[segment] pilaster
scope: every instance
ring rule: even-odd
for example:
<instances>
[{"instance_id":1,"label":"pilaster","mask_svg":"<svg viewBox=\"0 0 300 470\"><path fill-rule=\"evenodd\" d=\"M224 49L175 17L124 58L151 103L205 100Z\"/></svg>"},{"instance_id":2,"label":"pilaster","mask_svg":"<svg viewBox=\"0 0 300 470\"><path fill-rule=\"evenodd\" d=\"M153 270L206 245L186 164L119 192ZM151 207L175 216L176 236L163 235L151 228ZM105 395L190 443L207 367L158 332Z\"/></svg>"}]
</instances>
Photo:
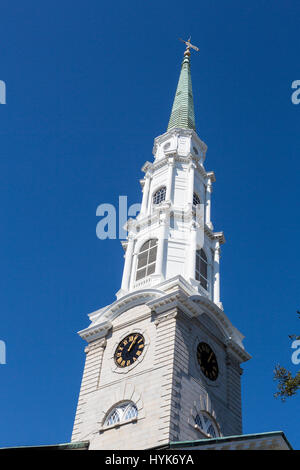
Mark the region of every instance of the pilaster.
<instances>
[{"instance_id":1,"label":"pilaster","mask_svg":"<svg viewBox=\"0 0 300 470\"><path fill-rule=\"evenodd\" d=\"M213 230L213 225L211 221L211 201L212 187L212 183L210 178L209 178L207 183L206 190L206 202L205 221L206 225L212 230Z\"/></svg>"},{"instance_id":2,"label":"pilaster","mask_svg":"<svg viewBox=\"0 0 300 470\"><path fill-rule=\"evenodd\" d=\"M86 357L84 369L78 401L72 436L72 441L77 441L81 439L80 430L82 423L82 416L85 412L84 408L86 403L86 395L96 391L99 386L103 356L106 345L106 338L101 338L90 343L85 349Z\"/></svg>"},{"instance_id":3,"label":"pilaster","mask_svg":"<svg viewBox=\"0 0 300 470\"><path fill-rule=\"evenodd\" d=\"M128 242L125 255L125 260L123 274L122 283L121 287L122 291L127 292L129 289L130 281L130 277L132 269L133 254L134 244L134 238L131 234L128 237Z\"/></svg>"},{"instance_id":4,"label":"pilaster","mask_svg":"<svg viewBox=\"0 0 300 470\"><path fill-rule=\"evenodd\" d=\"M156 318L155 322L157 330L155 355L154 360L154 366L163 367L161 388L160 401L160 418L158 432L158 446L178 439L178 431L177 427L178 423L173 419L173 408L175 403L179 403L180 399L174 383L175 346L176 330L176 323L177 309L173 310L161 315Z\"/></svg>"},{"instance_id":5,"label":"pilaster","mask_svg":"<svg viewBox=\"0 0 300 470\"><path fill-rule=\"evenodd\" d=\"M216 304L222 309L222 305L220 301L220 245L218 240L217 239L214 251L214 264L213 262L214 270L214 278L213 295L213 299Z\"/></svg>"}]
</instances>

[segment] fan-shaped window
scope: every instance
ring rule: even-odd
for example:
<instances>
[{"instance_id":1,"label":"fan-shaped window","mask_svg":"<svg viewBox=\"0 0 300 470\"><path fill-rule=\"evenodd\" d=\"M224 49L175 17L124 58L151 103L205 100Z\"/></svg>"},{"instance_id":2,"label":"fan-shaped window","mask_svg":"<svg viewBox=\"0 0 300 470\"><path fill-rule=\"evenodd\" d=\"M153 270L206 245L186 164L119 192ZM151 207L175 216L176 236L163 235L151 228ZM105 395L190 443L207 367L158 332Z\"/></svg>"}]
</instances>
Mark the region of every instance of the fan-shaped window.
<instances>
[{"instance_id":1,"label":"fan-shaped window","mask_svg":"<svg viewBox=\"0 0 300 470\"><path fill-rule=\"evenodd\" d=\"M166 194L166 187L164 186L159 189L153 194L153 204L157 205L158 204L165 200Z\"/></svg>"},{"instance_id":2,"label":"fan-shaped window","mask_svg":"<svg viewBox=\"0 0 300 470\"><path fill-rule=\"evenodd\" d=\"M216 425L214 421L207 413L203 412L200 413L195 416L195 424L199 429L201 431L206 435L211 438L214 438L219 437L219 433Z\"/></svg>"},{"instance_id":3,"label":"fan-shaped window","mask_svg":"<svg viewBox=\"0 0 300 470\"><path fill-rule=\"evenodd\" d=\"M198 205L200 204L200 200L199 196L195 193L193 193L193 205Z\"/></svg>"},{"instance_id":4,"label":"fan-shaped window","mask_svg":"<svg viewBox=\"0 0 300 470\"><path fill-rule=\"evenodd\" d=\"M137 408L135 404L131 402L123 402L118 405L111 410L107 416L104 423L104 426L111 426L120 423L125 422L134 418L137 418L138 414L138 412Z\"/></svg>"},{"instance_id":5,"label":"fan-shaped window","mask_svg":"<svg viewBox=\"0 0 300 470\"><path fill-rule=\"evenodd\" d=\"M157 243L158 243L157 239L152 239L144 243L141 248L138 257L136 277L136 281L141 279L155 272L155 268L157 252Z\"/></svg>"},{"instance_id":6,"label":"fan-shaped window","mask_svg":"<svg viewBox=\"0 0 300 470\"><path fill-rule=\"evenodd\" d=\"M217 435L214 427L212 424L208 427L207 432L207 434L211 436L212 437L217 437Z\"/></svg>"},{"instance_id":7,"label":"fan-shaped window","mask_svg":"<svg viewBox=\"0 0 300 470\"><path fill-rule=\"evenodd\" d=\"M203 249L201 249L196 251L196 272L195 274L196 280L200 281L201 286L205 289L207 290L208 288L208 266L207 257Z\"/></svg>"}]
</instances>

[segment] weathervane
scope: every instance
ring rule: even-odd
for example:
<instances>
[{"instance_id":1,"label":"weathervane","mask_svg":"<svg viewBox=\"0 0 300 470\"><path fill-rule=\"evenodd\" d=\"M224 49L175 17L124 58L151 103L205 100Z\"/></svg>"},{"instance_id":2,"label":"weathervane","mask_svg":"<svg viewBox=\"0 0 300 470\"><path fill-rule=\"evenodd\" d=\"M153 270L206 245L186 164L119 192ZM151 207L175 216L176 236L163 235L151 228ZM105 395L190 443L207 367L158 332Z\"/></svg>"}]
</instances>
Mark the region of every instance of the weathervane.
<instances>
[{"instance_id":1,"label":"weathervane","mask_svg":"<svg viewBox=\"0 0 300 470\"><path fill-rule=\"evenodd\" d=\"M199 51L199 48L190 43L191 39L191 36L187 41L182 40L184 39L179 38L182 42L186 44L186 49L185 54L190 54L190 48L194 49L195 51Z\"/></svg>"}]
</instances>

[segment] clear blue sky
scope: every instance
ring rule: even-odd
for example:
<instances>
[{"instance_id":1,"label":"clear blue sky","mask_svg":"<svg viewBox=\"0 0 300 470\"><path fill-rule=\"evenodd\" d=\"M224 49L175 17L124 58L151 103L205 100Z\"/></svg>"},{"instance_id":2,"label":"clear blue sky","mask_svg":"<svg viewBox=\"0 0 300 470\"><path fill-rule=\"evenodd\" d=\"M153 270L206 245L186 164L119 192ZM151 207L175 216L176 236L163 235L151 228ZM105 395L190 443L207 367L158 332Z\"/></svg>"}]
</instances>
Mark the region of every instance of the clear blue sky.
<instances>
[{"instance_id":1,"label":"clear blue sky","mask_svg":"<svg viewBox=\"0 0 300 470\"><path fill-rule=\"evenodd\" d=\"M201 51L192 57L192 75L197 131L208 146L206 169L215 172L217 180L214 186L212 213L215 230L223 230L227 241L222 250L221 291L225 312L245 337L245 346L253 358L243 366L243 420L245 433L283 430L294 447L300 449L299 425L300 395L283 404L274 398L273 368L279 362L297 372L291 361L290 334L300 332L295 310L300 309L299 289L300 189L299 129L300 107L291 103L291 82L300 78L299 4L296 0L266 1L210 0L131 2L77 1L3 1L0 8L0 78L7 84L7 105L0 105L0 201L1 319L0 338L7 344L7 365L0 365L0 446L47 444L69 441L72 428L84 361L84 343L75 332L88 326L88 313L112 302L120 286L123 263L123 253L119 240L100 241L96 236L96 207L103 202L117 204L119 195L128 195L129 204L140 201L140 169L146 160L151 160L153 139L166 131L184 48L177 38L190 36Z\"/></svg>"}]
</instances>

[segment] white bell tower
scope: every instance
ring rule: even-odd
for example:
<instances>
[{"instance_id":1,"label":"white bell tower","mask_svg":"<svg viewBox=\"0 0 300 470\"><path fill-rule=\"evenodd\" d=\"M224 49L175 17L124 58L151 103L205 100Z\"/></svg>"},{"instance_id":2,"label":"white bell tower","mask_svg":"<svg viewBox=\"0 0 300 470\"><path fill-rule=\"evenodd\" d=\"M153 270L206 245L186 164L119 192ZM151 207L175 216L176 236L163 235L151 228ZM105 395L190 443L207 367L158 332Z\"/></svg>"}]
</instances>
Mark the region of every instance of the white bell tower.
<instances>
[{"instance_id":1,"label":"white bell tower","mask_svg":"<svg viewBox=\"0 0 300 470\"><path fill-rule=\"evenodd\" d=\"M145 177L141 182L143 193L141 212L135 220L131 219L127 222L128 236L128 241L122 244L126 251L124 269L121 289L118 293L118 298L142 287L152 287L179 275L192 285L196 292L206 296L220 306L219 249L224 240L223 232L214 232L210 216L212 184L215 180L214 172L206 172L203 164L205 158L206 146L199 138L193 129L173 128L155 139L153 152L155 158L153 163L147 162L144 166ZM148 275L144 275L143 260L139 258L140 249L144 242L150 239L157 240L156 247L156 264L152 266ZM196 266L197 252L202 248L206 258L204 271L199 273Z\"/></svg>"},{"instance_id":2,"label":"white bell tower","mask_svg":"<svg viewBox=\"0 0 300 470\"><path fill-rule=\"evenodd\" d=\"M225 242L223 232L215 232L211 220L211 196L215 175L204 168L207 147L196 133L190 66L190 43L188 40L167 132L155 139L153 151L154 161L145 163L142 169L145 175L141 182L143 192L141 210L137 217L127 221L128 239L123 244L125 255L122 283L115 302L90 314L90 326L78 334L88 342L86 360L72 437L72 441L89 440L91 449L146 449L176 441L190 440L242 434L240 381L241 371L240 364L250 358L242 343L243 337L226 316L220 298L220 246Z\"/></svg>"},{"instance_id":3,"label":"white bell tower","mask_svg":"<svg viewBox=\"0 0 300 470\"><path fill-rule=\"evenodd\" d=\"M188 48L185 53L172 111L167 132L155 139L153 149L154 163L146 162L142 169L146 176L140 181L143 189L141 212L135 220L131 219L127 222L128 241L122 245L126 251L124 269L121 290L117 293L118 298L140 288L156 286L177 276L181 276L192 285L196 293L206 296L221 308L220 293L219 259L220 246L224 241L223 232L214 232L211 220L211 202L212 184L215 180L214 172L206 172L204 165L207 148L195 131L194 111L190 70L190 53ZM150 239L156 240L155 248L148 255L156 253L156 263L143 266L147 261L146 257L139 256L142 245Z\"/></svg>"}]
</instances>

